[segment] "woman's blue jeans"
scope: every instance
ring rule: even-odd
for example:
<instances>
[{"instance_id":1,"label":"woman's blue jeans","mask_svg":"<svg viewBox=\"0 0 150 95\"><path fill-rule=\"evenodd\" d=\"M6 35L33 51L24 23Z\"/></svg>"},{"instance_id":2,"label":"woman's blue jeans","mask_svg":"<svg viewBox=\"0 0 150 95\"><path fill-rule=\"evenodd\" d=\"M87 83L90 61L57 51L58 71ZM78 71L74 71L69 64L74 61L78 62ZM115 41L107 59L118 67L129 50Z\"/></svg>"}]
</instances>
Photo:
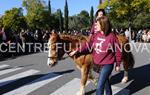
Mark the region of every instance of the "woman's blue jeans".
<instances>
[{"instance_id":1,"label":"woman's blue jeans","mask_svg":"<svg viewBox=\"0 0 150 95\"><path fill-rule=\"evenodd\" d=\"M99 73L99 77L97 85L96 95L103 95L104 93L104 88L106 92L106 95L112 95L112 91L110 82L109 81L109 77L113 69L113 66L115 65L111 64L105 64L107 65L103 65L103 66Z\"/></svg>"}]
</instances>

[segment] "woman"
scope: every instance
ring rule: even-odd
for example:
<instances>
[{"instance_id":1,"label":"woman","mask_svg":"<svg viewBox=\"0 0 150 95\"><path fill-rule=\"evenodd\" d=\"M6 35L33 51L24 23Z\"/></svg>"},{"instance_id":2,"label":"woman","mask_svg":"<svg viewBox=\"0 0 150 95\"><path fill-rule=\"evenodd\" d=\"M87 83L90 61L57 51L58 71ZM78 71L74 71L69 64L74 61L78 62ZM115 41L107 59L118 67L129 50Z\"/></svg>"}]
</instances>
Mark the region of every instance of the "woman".
<instances>
[{"instance_id":1,"label":"woman","mask_svg":"<svg viewBox=\"0 0 150 95\"><path fill-rule=\"evenodd\" d=\"M98 10L97 11L95 15L96 19L94 20L96 20L93 24L89 35L89 39L90 39L92 35L96 32L98 31L94 31L96 27L97 18L98 19L101 17L105 16L105 12L104 9L100 9Z\"/></svg>"},{"instance_id":2,"label":"woman","mask_svg":"<svg viewBox=\"0 0 150 95\"><path fill-rule=\"evenodd\" d=\"M87 44L82 44L81 48L79 48L74 51L70 53L70 57L71 56L77 53L82 52L87 52L90 45L90 50L92 47L92 55L94 63L95 64L100 65L102 68L100 72L99 73L99 77L97 86L96 95L103 95L104 93L104 88L106 91L106 95L112 95L112 91L111 86L109 80L109 76L110 76L114 66L114 63L116 63L115 69L116 71L120 71L121 55L121 51L119 49L119 44L117 39L114 33L111 32L111 29L109 20L106 16L102 16L104 17L100 17L97 21L96 26L96 28L92 31L95 32L93 36L92 34L91 40L88 42L88 46Z\"/></svg>"}]
</instances>

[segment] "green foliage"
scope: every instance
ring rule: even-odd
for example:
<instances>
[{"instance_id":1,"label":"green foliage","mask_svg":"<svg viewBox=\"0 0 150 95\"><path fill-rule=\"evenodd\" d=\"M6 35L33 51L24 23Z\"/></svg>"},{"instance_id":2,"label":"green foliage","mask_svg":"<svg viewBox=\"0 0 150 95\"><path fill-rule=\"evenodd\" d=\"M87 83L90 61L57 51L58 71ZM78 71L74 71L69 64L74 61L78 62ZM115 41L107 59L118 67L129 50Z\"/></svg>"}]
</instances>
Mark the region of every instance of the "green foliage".
<instances>
[{"instance_id":1,"label":"green foliage","mask_svg":"<svg viewBox=\"0 0 150 95\"><path fill-rule=\"evenodd\" d=\"M6 28L4 29L11 29L12 31L16 31L22 28L26 28L26 22L22 12L22 8L14 8L10 10L8 10L6 11L2 18L2 22L4 27Z\"/></svg>"},{"instance_id":2,"label":"green foliage","mask_svg":"<svg viewBox=\"0 0 150 95\"><path fill-rule=\"evenodd\" d=\"M59 28L60 32L63 32L63 20L62 13L60 9L56 10L58 11L59 19Z\"/></svg>"},{"instance_id":3,"label":"green foliage","mask_svg":"<svg viewBox=\"0 0 150 95\"><path fill-rule=\"evenodd\" d=\"M1 18L0 16L0 28L4 27L3 26L2 16Z\"/></svg>"},{"instance_id":4,"label":"green foliage","mask_svg":"<svg viewBox=\"0 0 150 95\"><path fill-rule=\"evenodd\" d=\"M81 27L84 28L91 26L90 25L90 20L89 13L87 11L83 10L79 13L81 14L78 14L78 16L80 19Z\"/></svg>"},{"instance_id":5,"label":"green foliage","mask_svg":"<svg viewBox=\"0 0 150 95\"><path fill-rule=\"evenodd\" d=\"M94 20L94 9L92 5L90 13L90 25L92 25Z\"/></svg>"},{"instance_id":6,"label":"green foliage","mask_svg":"<svg viewBox=\"0 0 150 95\"><path fill-rule=\"evenodd\" d=\"M103 3L102 4L101 0L100 1L100 5L99 3L98 9L105 9L108 5L109 4L108 0L107 0Z\"/></svg>"},{"instance_id":7,"label":"green foliage","mask_svg":"<svg viewBox=\"0 0 150 95\"><path fill-rule=\"evenodd\" d=\"M88 27L85 19L82 18L78 16L73 16L69 18L69 29L72 30L78 30L79 31L83 29ZM85 23L86 23L86 24L85 25Z\"/></svg>"},{"instance_id":8,"label":"green foliage","mask_svg":"<svg viewBox=\"0 0 150 95\"><path fill-rule=\"evenodd\" d=\"M73 16L69 18L69 29L72 30L80 30L82 27L81 28L82 24L80 22L80 18L77 16Z\"/></svg>"},{"instance_id":9,"label":"green foliage","mask_svg":"<svg viewBox=\"0 0 150 95\"><path fill-rule=\"evenodd\" d=\"M48 3L48 9L51 16L51 1L49 0Z\"/></svg>"},{"instance_id":10,"label":"green foliage","mask_svg":"<svg viewBox=\"0 0 150 95\"><path fill-rule=\"evenodd\" d=\"M136 19L134 19L133 24L134 26L133 27L137 29L144 28L150 28L150 13L141 13L137 15Z\"/></svg>"},{"instance_id":11,"label":"green foliage","mask_svg":"<svg viewBox=\"0 0 150 95\"><path fill-rule=\"evenodd\" d=\"M43 13L46 13L44 12L45 10L45 5L44 1L40 0L24 0L23 2L23 6L26 8L27 12L26 18L27 22L27 23L31 29L39 29L44 27L42 27L40 26L44 24L43 21L43 17L44 19Z\"/></svg>"},{"instance_id":12,"label":"green foliage","mask_svg":"<svg viewBox=\"0 0 150 95\"><path fill-rule=\"evenodd\" d=\"M150 13L150 0L110 0L110 2L106 1L102 4L99 5L98 8L102 8L106 9L108 7L110 8L108 14L108 16L110 19L113 27L119 27L126 28L130 26L132 26L134 28L140 28L138 27L142 28L149 27L147 24L143 25L142 23L149 23L148 20L149 18L150 20L150 17L146 15Z\"/></svg>"},{"instance_id":13,"label":"green foliage","mask_svg":"<svg viewBox=\"0 0 150 95\"><path fill-rule=\"evenodd\" d=\"M87 11L83 10L78 14L69 18L69 29L71 29L80 30L89 28L90 24L90 20L89 13Z\"/></svg>"},{"instance_id":14,"label":"green foliage","mask_svg":"<svg viewBox=\"0 0 150 95\"><path fill-rule=\"evenodd\" d=\"M85 10L83 10L77 15L81 17L85 17L89 18L89 13Z\"/></svg>"},{"instance_id":15,"label":"green foliage","mask_svg":"<svg viewBox=\"0 0 150 95\"><path fill-rule=\"evenodd\" d=\"M68 5L67 0L65 1L64 14L64 27L66 32L68 32L68 21L69 23L68 18L69 13L68 9Z\"/></svg>"}]
</instances>

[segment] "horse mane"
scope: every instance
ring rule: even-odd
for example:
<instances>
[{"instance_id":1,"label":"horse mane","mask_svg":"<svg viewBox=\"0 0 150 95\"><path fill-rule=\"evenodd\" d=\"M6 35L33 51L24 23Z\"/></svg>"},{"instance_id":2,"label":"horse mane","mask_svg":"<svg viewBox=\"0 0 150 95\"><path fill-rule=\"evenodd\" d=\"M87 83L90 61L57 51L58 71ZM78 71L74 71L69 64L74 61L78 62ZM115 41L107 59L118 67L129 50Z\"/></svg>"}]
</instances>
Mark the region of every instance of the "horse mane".
<instances>
[{"instance_id":1,"label":"horse mane","mask_svg":"<svg viewBox=\"0 0 150 95\"><path fill-rule=\"evenodd\" d=\"M71 35L60 34L60 39L66 41L72 42L85 41L83 40L87 41L88 37L84 36L79 35L81 36L77 35L79 36Z\"/></svg>"}]
</instances>

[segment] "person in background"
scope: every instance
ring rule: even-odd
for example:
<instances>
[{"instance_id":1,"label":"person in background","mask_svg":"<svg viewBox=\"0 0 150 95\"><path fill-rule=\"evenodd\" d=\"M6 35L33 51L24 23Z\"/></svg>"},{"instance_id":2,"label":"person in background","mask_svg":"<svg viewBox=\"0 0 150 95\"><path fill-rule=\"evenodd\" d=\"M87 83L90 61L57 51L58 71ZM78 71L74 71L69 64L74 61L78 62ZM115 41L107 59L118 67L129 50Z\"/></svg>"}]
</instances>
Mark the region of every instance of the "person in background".
<instances>
[{"instance_id":1,"label":"person in background","mask_svg":"<svg viewBox=\"0 0 150 95\"><path fill-rule=\"evenodd\" d=\"M96 33L96 30L95 32L93 31L96 27L97 25L96 24L98 23L96 23L98 19L99 18L106 15L104 9L101 9L97 10L97 11L95 15L95 17L96 17L91 29L90 33L89 34L89 39L91 39L91 36L95 34L93 33Z\"/></svg>"},{"instance_id":2,"label":"person in background","mask_svg":"<svg viewBox=\"0 0 150 95\"><path fill-rule=\"evenodd\" d=\"M7 40L7 39L4 27L3 27L1 31L2 33L2 42L6 42Z\"/></svg>"},{"instance_id":3,"label":"person in background","mask_svg":"<svg viewBox=\"0 0 150 95\"><path fill-rule=\"evenodd\" d=\"M147 39L148 37L146 31L147 30L144 30L142 35L142 39L144 43L147 43Z\"/></svg>"},{"instance_id":4,"label":"person in background","mask_svg":"<svg viewBox=\"0 0 150 95\"><path fill-rule=\"evenodd\" d=\"M126 29L124 33L125 33L126 38L129 40L130 33L128 29Z\"/></svg>"},{"instance_id":5,"label":"person in background","mask_svg":"<svg viewBox=\"0 0 150 95\"><path fill-rule=\"evenodd\" d=\"M150 29L147 33L147 41L149 44L150 40Z\"/></svg>"},{"instance_id":6,"label":"person in background","mask_svg":"<svg viewBox=\"0 0 150 95\"><path fill-rule=\"evenodd\" d=\"M95 37L92 37L90 41L89 40L88 45L84 43L83 42L81 48L78 48L70 53L69 55L72 56L75 54L80 53L87 52L90 46L92 49L91 53L93 58L94 64L100 65L102 67L100 72L99 73L99 77L97 85L96 94L97 95L104 95L104 88L106 91L106 95L112 95L112 91L110 82L109 81L109 76L110 76L114 66L114 63L116 63L115 68L116 71L120 71L121 57L121 52L118 47L119 45L119 43L116 36L111 30L111 28L109 20L106 16L102 16L104 17L100 17L97 21L96 28L91 32L96 32L95 35L96 33ZM117 46L117 47L114 46L118 45Z\"/></svg>"}]
</instances>

